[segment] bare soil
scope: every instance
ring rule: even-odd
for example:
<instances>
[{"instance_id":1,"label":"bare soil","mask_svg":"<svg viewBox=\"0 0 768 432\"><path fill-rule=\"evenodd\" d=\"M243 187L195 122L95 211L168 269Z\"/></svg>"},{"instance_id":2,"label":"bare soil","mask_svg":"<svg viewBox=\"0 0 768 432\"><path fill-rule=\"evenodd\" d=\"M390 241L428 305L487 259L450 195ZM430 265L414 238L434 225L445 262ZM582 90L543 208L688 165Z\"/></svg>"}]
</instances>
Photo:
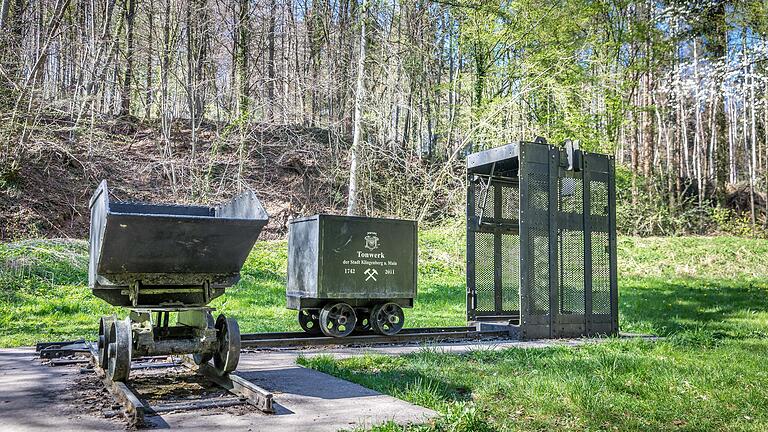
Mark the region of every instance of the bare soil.
<instances>
[{"instance_id":1,"label":"bare soil","mask_svg":"<svg viewBox=\"0 0 768 432\"><path fill-rule=\"evenodd\" d=\"M179 121L172 124L171 139L166 143L157 124L142 124L137 120L103 119L92 130L80 132L65 119L45 118L37 125L34 141L26 145L16 169L4 167L0 191L0 241L29 237L87 237L89 221L88 201L101 180L106 178L114 199L182 204L216 204L227 200L245 188L251 188L257 193L271 217L263 238L277 238L285 232L288 219L296 215L340 211L345 203L346 185L346 143L326 130L296 126L257 125L245 130L214 124L203 124L196 132L196 141L193 147L189 122Z\"/></svg>"},{"instance_id":2,"label":"bare soil","mask_svg":"<svg viewBox=\"0 0 768 432\"><path fill-rule=\"evenodd\" d=\"M238 398L208 379L183 366L176 366L145 369L135 369L131 371L130 387L141 400L151 408L161 405L210 400L226 400ZM94 372L90 370L75 377L69 384L62 398L78 407L78 415L86 415L98 418L108 417L112 422L130 430L136 429L137 425L130 424L119 413L122 408L115 400ZM215 408L203 408L168 411L164 414L184 412L193 412L203 415L214 413L225 413L231 415L241 415L252 413L255 409L244 402L240 405ZM146 424L141 426L152 428L154 423L149 417ZM75 370L81 366L70 365L60 367Z\"/></svg>"}]
</instances>

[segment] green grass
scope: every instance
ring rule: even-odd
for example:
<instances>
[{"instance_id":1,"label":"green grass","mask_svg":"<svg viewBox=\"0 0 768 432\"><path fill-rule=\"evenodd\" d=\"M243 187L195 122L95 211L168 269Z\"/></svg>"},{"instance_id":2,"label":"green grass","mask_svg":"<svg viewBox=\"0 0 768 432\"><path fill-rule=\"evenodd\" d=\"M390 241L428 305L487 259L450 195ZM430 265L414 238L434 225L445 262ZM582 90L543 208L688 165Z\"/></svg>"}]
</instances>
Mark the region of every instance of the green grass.
<instances>
[{"instance_id":1,"label":"green grass","mask_svg":"<svg viewBox=\"0 0 768 432\"><path fill-rule=\"evenodd\" d=\"M478 350L465 354L445 354L428 349L402 357L370 356L338 360L325 356L299 359L302 364L433 409L443 414L432 423L407 429L422 431L540 430L768 430L768 241L726 237L692 237L684 238L623 238L619 241L621 330L668 336L665 341L625 340L614 339L605 343L572 348ZM403 430L400 426L389 424L374 428L379 431Z\"/></svg>"},{"instance_id":2,"label":"green grass","mask_svg":"<svg viewBox=\"0 0 768 432\"><path fill-rule=\"evenodd\" d=\"M102 301L92 296L87 287L88 246L86 241L58 240L27 240L8 244L0 244L0 347L27 345L40 341L60 340L86 336L94 338L98 327L96 317L111 313L114 309Z\"/></svg>"},{"instance_id":3,"label":"green grass","mask_svg":"<svg viewBox=\"0 0 768 432\"><path fill-rule=\"evenodd\" d=\"M0 244L0 347L28 345L43 341L96 337L99 315L114 313L125 315L119 308L113 308L91 294L87 286L88 272L88 242L76 240L25 240L19 242ZM301 331L296 319L296 312L285 308L285 278L287 262L287 243L283 241L258 241L244 266L240 282L211 304L217 310L238 319L242 332L281 331ZM421 234L419 294L416 307L406 311L407 326L454 325L465 325L463 266L463 237L453 236L454 229L461 232L462 227L446 227Z\"/></svg>"},{"instance_id":4,"label":"green grass","mask_svg":"<svg viewBox=\"0 0 768 432\"><path fill-rule=\"evenodd\" d=\"M411 429L418 430L572 430L765 430L768 426L768 372L765 367L768 356L768 344L762 339L723 340L714 344L706 336L698 337L676 338L670 342L618 341L575 348L480 350L461 355L449 355L429 350L400 357L368 356L338 361L325 357L302 359L303 364L438 411L446 415L432 424ZM463 418L468 411L470 427L446 427L453 417ZM377 430L399 430L393 424Z\"/></svg>"},{"instance_id":5,"label":"green grass","mask_svg":"<svg viewBox=\"0 0 768 432\"><path fill-rule=\"evenodd\" d=\"M440 353L430 349L400 357L368 356L337 361L324 356L301 359L304 364L442 412L435 422L410 429L429 431L540 430L768 430L768 241L726 237L688 237L684 238L620 238L619 247L620 322L623 331L667 335L665 341L617 340L575 348L480 350L461 355ZM30 345L37 341L96 336L97 316L114 311L87 290L87 243L80 241L31 240L0 245L0 346ZM420 233L419 295L416 308L406 311L406 320L410 326L462 325L464 321L464 226L450 226ZM213 304L222 311L239 319L242 332L296 330L295 313L284 308L286 242L259 242L246 263L241 282ZM387 424L376 430L402 430L399 426Z\"/></svg>"}]
</instances>

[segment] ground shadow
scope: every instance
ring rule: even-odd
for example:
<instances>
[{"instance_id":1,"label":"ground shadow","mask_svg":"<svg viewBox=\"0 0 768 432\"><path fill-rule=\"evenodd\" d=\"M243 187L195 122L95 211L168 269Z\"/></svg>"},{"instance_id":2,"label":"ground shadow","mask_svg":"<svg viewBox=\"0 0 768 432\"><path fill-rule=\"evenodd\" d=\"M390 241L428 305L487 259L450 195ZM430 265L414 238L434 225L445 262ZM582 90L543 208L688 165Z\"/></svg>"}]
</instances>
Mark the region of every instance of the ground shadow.
<instances>
[{"instance_id":1,"label":"ground shadow","mask_svg":"<svg viewBox=\"0 0 768 432\"><path fill-rule=\"evenodd\" d=\"M623 321L633 323L648 323L661 334L704 327L713 329L728 330L734 326L724 321L747 312L768 312L768 293L764 286L756 286L747 282L723 281L714 282L710 280L692 278L672 281L652 278L623 279L619 292L620 300L620 316Z\"/></svg>"}]
</instances>

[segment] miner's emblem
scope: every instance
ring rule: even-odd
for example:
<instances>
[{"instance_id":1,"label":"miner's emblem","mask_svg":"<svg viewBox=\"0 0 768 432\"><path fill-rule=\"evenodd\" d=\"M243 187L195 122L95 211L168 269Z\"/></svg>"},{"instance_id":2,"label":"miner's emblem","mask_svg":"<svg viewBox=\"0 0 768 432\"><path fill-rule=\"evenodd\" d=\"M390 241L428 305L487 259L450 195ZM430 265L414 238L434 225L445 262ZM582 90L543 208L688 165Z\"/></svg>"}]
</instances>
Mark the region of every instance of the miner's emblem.
<instances>
[{"instance_id":1,"label":"miner's emblem","mask_svg":"<svg viewBox=\"0 0 768 432\"><path fill-rule=\"evenodd\" d=\"M379 239L376 232L368 232L365 238L364 237L365 243L365 248L372 251L378 248L379 246Z\"/></svg>"}]
</instances>

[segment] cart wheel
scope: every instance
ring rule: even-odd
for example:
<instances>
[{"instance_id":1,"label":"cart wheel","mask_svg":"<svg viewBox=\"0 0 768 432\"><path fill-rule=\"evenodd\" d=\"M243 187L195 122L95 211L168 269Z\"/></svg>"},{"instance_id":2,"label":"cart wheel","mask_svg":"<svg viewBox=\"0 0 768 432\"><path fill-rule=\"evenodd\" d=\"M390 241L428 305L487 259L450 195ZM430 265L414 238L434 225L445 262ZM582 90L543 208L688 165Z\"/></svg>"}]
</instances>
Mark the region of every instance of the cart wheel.
<instances>
[{"instance_id":1,"label":"cart wheel","mask_svg":"<svg viewBox=\"0 0 768 432\"><path fill-rule=\"evenodd\" d=\"M193 353L193 361L198 365L206 364L213 358L214 354L213 352L207 352L203 353ZM215 328L215 323L212 315L210 311L206 311L205 316L206 324L208 329Z\"/></svg>"},{"instance_id":2,"label":"cart wheel","mask_svg":"<svg viewBox=\"0 0 768 432\"><path fill-rule=\"evenodd\" d=\"M369 311L364 309L359 309L356 311L357 321L355 327L355 332L362 333L367 333L371 331L370 318L369 320L370 315Z\"/></svg>"},{"instance_id":3,"label":"cart wheel","mask_svg":"<svg viewBox=\"0 0 768 432\"><path fill-rule=\"evenodd\" d=\"M107 348L108 365L106 371L108 378L114 381L127 381L130 370L132 343L131 322L129 317L123 320L116 320L111 323Z\"/></svg>"},{"instance_id":4,"label":"cart wheel","mask_svg":"<svg viewBox=\"0 0 768 432\"><path fill-rule=\"evenodd\" d=\"M378 334L387 335L393 335L397 333L403 328L404 322L404 314L402 308L398 305L394 303L387 303L377 305L372 308L370 321L372 329Z\"/></svg>"},{"instance_id":5,"label":"cart wheel","mask_svg":"<svg viewBox=\"0 0 768 432\"><path fill-rule=\"evenodd\" d=\"M310 334L317 335L322 333L318 316L316 311L304 310L300 310L298 313L298 320L301 327L304 331Z\"/></svg>"},{"instance_id":6,"label":"cart wheel","mask_svg":"<svg viewBox=\"0 0 768 432\"><path fill-rule=\"evenodd\" d=\"M326 304L321 310L320 315L320 326L323 333L328 336L333 337L344 337L349 335L355 328L357 320L354 309L349 305L345 303Z\"/></svg>"},{"instance_id":7,"label":"cart wheel","mask_svg":"<svg viewBox=\"0 0 768 432\"><path fill-rule=\"evenodd\" d=\"M231 318L227 318L222 314L217 317L215 327L217 331L218 349L213 355L214 367L219 375L225 375L235 370L238 364L240 355L241 342L239 326L236 320Z\"/></svg>"},{"instance_id":8,"label":"cart wheel","mask_svg":"<svg viewBox=\"0 0 768 432\"><path fill-rule=\"evenodd\" d=\"M99 329L97 345L98 361L98 365L105 370L108 368L108 353L107 353L110 336L111 326L116 318L113 316L101 316L99 323Z\"/></svg>"}]
</instances>

